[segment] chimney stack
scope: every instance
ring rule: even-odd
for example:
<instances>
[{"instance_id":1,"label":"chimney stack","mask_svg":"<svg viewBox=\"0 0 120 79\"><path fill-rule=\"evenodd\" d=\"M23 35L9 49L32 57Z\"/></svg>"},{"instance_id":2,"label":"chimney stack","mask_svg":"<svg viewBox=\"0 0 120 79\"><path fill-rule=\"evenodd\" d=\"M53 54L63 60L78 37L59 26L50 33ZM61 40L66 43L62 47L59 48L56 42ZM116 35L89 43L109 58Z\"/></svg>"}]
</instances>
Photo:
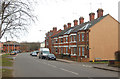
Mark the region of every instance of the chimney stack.
<instances>
[{"instance_id":1,"label":"chimney stack","mask_svg":"<svg viewBox=\"0 0 120 79\"><path fill-rule=\"evenodd\" d=\"M89 14L90 20L90 21L94 20L95 13L90 12L92 13Z\"/></svg>"},{"instance_id":2,"label":"chimney stack","mask_svg":"<svg viewBox=\"0 0 120 79\"><path fill-rule=\"evenodd\" d=\"M67 29L67 25L65 23L63 27L64 27L64 30Z\"/></svg>"},{"instance_id":3,"label":"chimney stack","mask_svg":"<svg viewBox=\"0 0 120 79\"><path fill-rule=\"evenodd\" d=\"M53 30L50 30L50 32L53 32Z\"/></svg>"},{"instance_id":4,"label":"chimney stack","mask_svg":"<svg viewBox=\"0 0 120 79\"><path fill-rule=\"evenodd\" d=\"M68 29L69 28L71 27L71 23L66 24L68 25Z\"/></svg>"},{"instance_id":5,"label":"chimney stack","mask_svg":"<svg viewBox=\"0 0 120 79\"><path fill-rule=\"evenodd\" d=\"M57 27L53 27L53 32L57 32Z\"/></svg>"},{"instance_id":6,"label":"chimney stack","mask_svg":"<svg viewBox=\"0 0 120 79\"><path fill-rule=\"evenodd\" d=\"M82 17L79 18L80 24L84 23L84 18Z\"/></svg>"},{"instance_id":7,"label":"chimney stack","mask_svg":"<svg viewBox=\"0 0 120 79\"><path fill-rule=\"evenodd\" d=\"M103 17L103 9L99 8L97 11L97 18L101 17L102 15Z\"/></svg>"},{"instance_id":8,"label":"chimney stack","mask_svg":"<svg viewBox=\"0 0 120 79\"><path fill-rule=\"evenodd\" d=\"M78 25L78 20L74 20L73 23L74 21L74 26Z\"/></svg>"}]
</instances>

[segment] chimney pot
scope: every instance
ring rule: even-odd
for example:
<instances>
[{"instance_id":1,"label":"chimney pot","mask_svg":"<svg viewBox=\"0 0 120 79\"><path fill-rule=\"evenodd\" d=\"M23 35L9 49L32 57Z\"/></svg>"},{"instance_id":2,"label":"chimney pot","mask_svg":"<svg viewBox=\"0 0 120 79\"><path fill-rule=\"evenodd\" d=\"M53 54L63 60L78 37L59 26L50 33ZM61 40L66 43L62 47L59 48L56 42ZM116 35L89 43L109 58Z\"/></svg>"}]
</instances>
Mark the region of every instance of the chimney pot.
<instances>
[{"instance_id":1,"label":"chimney pot","mask_svg":"<svg viewBox=\"0 0 120 79\"><path fill-rule=\"evenodd\" d=\"M94 20L95 13L91 12L89 15L90 19L90 21Z\"/></svg>"},{"instance_id":2,"label":"chimney pot","mask_svg":"<svg viewBox=\"0 0 120 79\"><path fill-rule=\"evenodd\" d=\"M57 32L57 27L53 27L53 32Z\"/></svg>"},{"instance_id":3,"label":"chimney pot","mask_svg":"<svg viewBox=\"0 0 120 79\"><path fill-rule=\"evenodd\" d=\"M84 23L84 18L82 17L79 18L80 24Z\"/></svg>"},{"instance_id":4,"label":"chimney pot","mask_svg":"<svg viewBox=\"0 0 120 79\"><path fill-rule=\"evenodd\" d=\"M103 17L103 9L99 8L97 11L97 18L101 17L102 15Z\"/></svg>"},{"instance_id":5,"label":"chimney pot","mask_svg":"<svg viewBox=\"0 0 120 79\"><path fill-rule=\"evenodd\" d=\"M78 25L78 20L74 20L73 23L74 21L74 26Z\"/></svg>"},{"instance_id":6,"label":"chimney pot","mask_svg":"<svg viewBox=\"0 0 120 79\"><path fill-rule=\"evenodd\" d=\"M68 25L68 29L69 28L71 27L71 23L66 24Z\"/></svg>"},{"instance_id":7,"label":"chimney pot","mask_svg":"<svg viewBox=\"0 0 120 79\"><path fill-rule=\"evenodd\" d=\"M50 32L53 32L53 30L50 30Z\"/></svg>"},{"instance_id":8,"label":"chimney pot","mask_svg":"<svg viewBox=\"0 0 120 79\"><path fill-rule=\"evenodd\" d=\"M65 23L63 27L64 27L64 30L67 29L67 25Z\"/></svg>"}]
</instances>

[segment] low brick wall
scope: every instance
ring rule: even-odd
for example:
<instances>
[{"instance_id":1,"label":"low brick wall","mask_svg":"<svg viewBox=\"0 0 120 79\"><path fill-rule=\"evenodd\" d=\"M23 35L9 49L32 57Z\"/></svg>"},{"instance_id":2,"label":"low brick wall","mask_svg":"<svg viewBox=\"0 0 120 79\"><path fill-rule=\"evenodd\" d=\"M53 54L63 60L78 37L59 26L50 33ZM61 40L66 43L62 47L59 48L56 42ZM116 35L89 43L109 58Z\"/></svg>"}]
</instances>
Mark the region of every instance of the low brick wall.
<instances>
[{"instance_id":1,"label":"low brick wall","mask_svg":"<svg viewBox=\"0 0 120 79\"><path fill-rule=\"evenodd\" d=\"M78 62L89 62L89 58L82 58L82 60L79 56L77 59Z\"/></svg>"},{"instance_id":2,"label":"low brick wall","mask_svg":"<svg viewBox=\"0 0 120 79\"><path fill-rule=\"evenodd\" d=\"M89 58L82 58L82 59L81 61L80 57L74 56L72 56L59 54L55 56L57 57L57 58L69 60L73 61L84 62L89 62Z\"/></svg>"}]
</instances>

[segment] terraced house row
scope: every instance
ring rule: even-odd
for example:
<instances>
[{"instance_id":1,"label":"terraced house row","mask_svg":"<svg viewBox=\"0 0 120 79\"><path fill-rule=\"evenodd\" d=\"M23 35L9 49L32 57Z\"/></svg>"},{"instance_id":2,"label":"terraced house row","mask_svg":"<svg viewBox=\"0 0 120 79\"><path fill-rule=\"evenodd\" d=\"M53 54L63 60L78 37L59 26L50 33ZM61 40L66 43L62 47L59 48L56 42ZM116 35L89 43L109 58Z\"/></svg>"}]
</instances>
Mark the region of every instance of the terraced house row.
<instances>
[{"instance_id":1,"label":"terraced house row","mask_svg":"<svg viewBox=\"0 0 120 79\"><path fill-rule=\"evenodd\" d=\"M57 27L53 27L53 30L50 30L47 34L46 32L45 43L45 47L49 48L51 53L53 53L57 55L61 55L61 54L65 55L69 55L71 57L69 58L75 59L78 61L84 61L101 60L114 60L115 58L115 54L114 56L115 51L116 51L120 50L120 23L116 20L109 14L103 15L103 9L98 9L97 12L97 18L95 18L95 13L91 12L89 15L89 20L88 22L84 22L84 18L82 17L79 18L79 23L78 25L78 20L73 20L74 26L71 26L71 23L67 23L67 25L64 25L64 30L61 30L61 29L57 31Z\"/></svg>"}]
</instances>

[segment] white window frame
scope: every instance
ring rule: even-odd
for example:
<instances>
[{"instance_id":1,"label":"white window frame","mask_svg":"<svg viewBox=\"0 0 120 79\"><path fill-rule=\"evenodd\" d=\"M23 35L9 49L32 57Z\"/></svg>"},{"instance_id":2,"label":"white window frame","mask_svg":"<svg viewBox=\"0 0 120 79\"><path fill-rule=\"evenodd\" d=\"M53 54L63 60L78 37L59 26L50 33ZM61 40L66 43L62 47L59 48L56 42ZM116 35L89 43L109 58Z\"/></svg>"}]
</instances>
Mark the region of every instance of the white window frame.
<instances>
[{"instance_id":1,"label":"white window frame","mask_svg":"<svg viewBox=\"0 0 120 79\"><path fill-rule=\"evenodd\" d=\"M84 41L84 37L85 37L83 32L82 35L82 41Z\"/></svg>"},{"instance_id":2,"label":"white window frame","mask_svg":"<svg viewBox=\"0 0 120 79\"><path fill-rule=\"evenodd\" d=\"M84 56L85 50L84 46L83 48L82 46L82 56Z\"/></svg>"},{"instance_id":3,"label":"white window frame","mask_svg":"<svg viewBox=\"0 0 120 79\"><path fill-rule=\"evenodd\" d=\"M60 38L60 42L63 43L63 38ZM62 40L61 41L61 39L62 39Z\"/></svg>"},{"instance_id":4,"label":"white window frame","mask_svg":"<svg viewBox=\"0 0 120 79\"><path fill-rule=\"evenodd\" d=\"M74 34L73 38L74 36L74 43L76 40L76 36Z\"/></svg>"},{"instance_id":5,"label":"white window frame","mask_svg":"<svg viewBox=\"0 0 120 79\"><path fill-rule=\"evenodd\" d=\"M68 53L68 47L66 47L66 53Z\"/></svg>"},{"instance_id":6,"label":"white window frame","mask_svg":"<svg viewBox=\"0 0 120 79\"><path fill-rule=\"evenodd\" d=\"M66 37L66 42L68 42L68 37Z\"/></svg>"},{"instance_id":7,"label":"white window frame","mask_svg":"<svg viewBox=\"0 0 120 79\"><path fill-rule=\"evenodd\" d=\"M58 48L56 46L55 51L57 54L58 52ZM57 53L56 51L57 49Z\"/></svg>"},{"instance_id":8,"label":"white window frame","mask_svg":"<svg viewBox=\"0 0 120 79\"><path fill-rule=\"evenodd\" d=\"M72 35L71 37L71 43L72 41Z\"/></svg>"},{"instance_id":9,"label":"white window frame","mask_svg":"<svg viewBox=\"0 0 120 79\"><path fill-rule=\"evenodd\" d=\"M58 41L59 40L55 39L55 43L58 43Z\"/></svg>"}]
</instances>

